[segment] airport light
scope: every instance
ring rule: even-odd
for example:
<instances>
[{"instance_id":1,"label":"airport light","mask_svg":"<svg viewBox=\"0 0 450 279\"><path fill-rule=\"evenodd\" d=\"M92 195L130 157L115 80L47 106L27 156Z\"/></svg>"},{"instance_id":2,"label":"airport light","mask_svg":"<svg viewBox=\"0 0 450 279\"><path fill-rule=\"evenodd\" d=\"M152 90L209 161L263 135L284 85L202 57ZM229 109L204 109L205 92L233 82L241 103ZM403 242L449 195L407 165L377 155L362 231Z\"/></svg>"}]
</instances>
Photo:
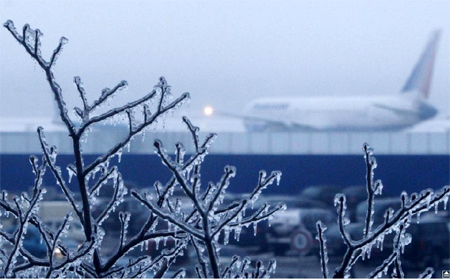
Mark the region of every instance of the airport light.
<instances>
[{"instance_id":1,"label":"airport light","mask_svg":"<svg viewBox=\"0 0 450 279\"><path fill-rule=\"evenodd\" d=\"M213 109L211 106L208 106L204 108L204 112L206 116L210 116L212 115L214 110Z\"/></svg>"}]
</instances>

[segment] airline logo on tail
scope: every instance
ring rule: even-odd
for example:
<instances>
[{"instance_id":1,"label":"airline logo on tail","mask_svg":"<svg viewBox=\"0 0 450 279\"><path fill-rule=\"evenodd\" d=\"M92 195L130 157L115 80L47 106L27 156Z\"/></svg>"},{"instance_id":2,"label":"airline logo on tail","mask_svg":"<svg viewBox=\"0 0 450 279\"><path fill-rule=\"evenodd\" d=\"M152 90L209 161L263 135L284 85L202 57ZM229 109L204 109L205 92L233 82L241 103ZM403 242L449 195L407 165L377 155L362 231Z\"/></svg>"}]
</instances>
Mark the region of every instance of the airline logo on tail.
<instances>
[{"instance_id":1,"label":"airline logo on tail","mask_svg":"<svg viewBox=\"0 0 450 279\"><path fill-rule=\"evenodd\" d=\"M406 92L417 90L422 93L425 98L428 98L432 76L434 63L437 50L437 47L440 36L440 30L436 30L432 35L430 40L426 48L422 54L419 60L415 66L409 78L401 91Z\"/></svg>"}]
</instances>

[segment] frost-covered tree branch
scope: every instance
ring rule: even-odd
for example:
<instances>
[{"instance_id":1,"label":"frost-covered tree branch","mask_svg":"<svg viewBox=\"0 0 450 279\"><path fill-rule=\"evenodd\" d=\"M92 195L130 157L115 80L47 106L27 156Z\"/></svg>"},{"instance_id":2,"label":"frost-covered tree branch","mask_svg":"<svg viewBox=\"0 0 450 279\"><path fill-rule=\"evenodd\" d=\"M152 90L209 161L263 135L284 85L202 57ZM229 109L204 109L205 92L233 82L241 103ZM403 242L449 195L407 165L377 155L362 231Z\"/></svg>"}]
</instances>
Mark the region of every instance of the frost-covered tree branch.
<instances>
[{"instance_id":1,"label":"frost-covered tree branch","mask_svg":"<svg viewBox=\"0 0 450 279\"><path fill-rule=\"evenodd\" d=\"M37 158L31 157L32 168L36 176L31 198L24 194L9 201L5 191L0 198L0 206L6 214L10 214L18 219L19 223L13 234L0 230L0 236L14 248L7 250L0 248L2 260L2 276L7 277L75 277L143 277L151 270L156 278L163 277L178 256L182 255L188 245L193 245L200 263L196 268L200 277L228 277L243 276L255 278L268 277L275 269L275 261L270 261L266 270L259 261L254 269L249 268L249 259L237 260L221 274L219 256L219 235L223 232L225 246L233 229L237 240L243 226L253 225L256 233L256 224L285 209L284 203L271 207L266 203L250 216L244 218L248 205L253 205L263 190L274 182L279 183L281 173L277 171L268 175L264 172L260 173L257 186L247 199L224 205L224 198L231 179L236 173L235 167L226 166L224 175L217 184L210 182L203 188L201 178L201 165L217 135L211 134L201 143L199 137L199 130L186 117L182 118L192 136L195 152L187 160L183 144L177 142L174 159L168 155L161 142L156 139L154 146L162 161L173 175L166 184L155 182L155 192L132 190L131 195L149 209L147 218L138 232L132 235L128 227L133 217L130 212L113 213L129 193L118 166L111 162L116 155L120 164L123 149L129 146L137 135L142 134L170 111L175 110L190 98L187 92L172 100L171 88L163 76L149 93L126 104L98 113L98 108L109 103L114 96L128 87L127 81L121 81L111 89L106 87L91 103L82 79L77 75L73 80L82 105L73 108L71 115L64 100L63 90L57 83L54 72L55 65L68 40L63 36L49 58L43 58L41 50L42 32L38 29L34 30L27 23L20 34L9 19L4 26L43 70L57 105L60 117L68 132L73 149L73 163L62 167L57 162L57 148L47 143L42 126L37 129L38 137L43 154L41 167L37 165ZM60 226L53 232L38 215L39 204L45 190L41 188L42 178L47 167L64 195L74 214L68 213ZM99 123L116 123L120 121L128 126L126 135L105 152L87 165L82 150L88 134ZM154 258L147 256L131 259L128 264L119 266L118 261L138 246L146 247L151 240L157 245L162 240L172 239L175 243L170 249L164 249ZM46 249L46 257L41 259L34 256L23 247L23 238L30 224L38 229ZM119 229L117 246L108 254L104 254L100 248L108 229L103 225L109 218L117 218ZM80 223L84 234L84 241L76 248L70 248L65 242L69 226L75 222ZM101 210L94 213L92 207L96 202L97 196L103 187L112 187L112 194ZM187 211L182 209L181 199L174 199L173 195L175 187L180 187L192 204ZM174 276L184 276L186 269L179 269ZM157 229L158 223L166 225L168 230ZM63 177L63 168L67 168L68 180ZM141 114L144 120L137 120L135 114ZM71 190L69 185L76 185L76 191ZM72 183L72 176L77 179Z\"/></svg>"},{"instance_id":2,"label":"frost-covered tree branch","mask_svg":"<svg viewBox=\"0 0 450 279\"><path fill-rule=\"evenodd\" d=\"M319 242L320 259L323 278L329 278L328 263L328 257L326 249L326 239L324 235L324 231L327 229L325 225L320 221L318 221L316 227L317 225L317 228L318 234L316 238Z\"/></svg>"},{"instance_id":3,"label":"frost-covered tree branch","mask_svg":"<svg viewBox=\"0 0 450 279\"><path fill-rule=\"evenodd\" d=\"M224 174L217 184L210 183L202 190L200 173L201 165L215 136L214 134L209 135L201 145L198 135L199 129L193 125L187 118L183 119L192 135L194 147L196 151L188 160L184 160L184 146L180 143L176 144L175 158L171 158L160 141L156 140L154 146L163 163L170 169L176 180L169 181L168 185L178 184L189 199L191 205L187 208L195 208L189 213L183 211L180 199L175 202L166 198L166 207L162 208L152 201L153 196L149 194L142 194L132 190L132 195L146 206L151 212L167 222L170 230L178 228L186 233L197 254L199 265L195 268L199 277L212 277L219 278L225 274L220 275L220 263L217 251L219 247L218 239L220 234L224 232L224 242L226 246L231 231L234 230L237 240L243 226L253 225L255 229L258 222L271 218L274 214L285 209L285 204L280 204L269 211L269 205L265 204L249 218L243 218L249 203L254 203L263 189L279 180L281 172L274 172L267 177L264 171L260 173L258 185L249 197L238 202L227 205L223 205L225 195L231 178L235 176L236 171L234 167L226 166L224 170ZM165 196L164 192L156 186L156 196L158 200ZM267 275L267 273L258 272L258 266L253 275L257 277L262 274ZM226 210L219 210L220 206L225 206ZM233 276L237 274L233 268Z\"/></svg>"},{"instance_id":4,"label":"frost-covered tree branch","mask_svg":"<svg viewBox=\"0 0 450 279\"><path fill-rule=\"evenodd\" d=\"M171 94L170 87L162 76L160 81L150 93L141 98L119 107L111 109L103 113L95 113L97 108L105 104L119 92L127 87L127 81L121 81L113 89L105 88L100 96L90 104L83 84L80 77L75 77L74 82L82 103L82 108L74 107L75 116L81 118L81 123L72 120L63 97L63 91L56 81L54 74L54 66L68 40L62 37L59 43L48 60L41 56L41 44L42 32L38 30L33 30L29 25L25 25L21 34L18 33L12 21L8 20L4 25L18 42L22 45L30 56L35 59L43 70L55 98L61 119L69 133L73 148L74 163L66 167L69 173L69 184L73 175L77 178L78 190L82 199L77 199L68 186L57 163L57 154L56 147L49 147L45 139L43 128L38 128L38 135L44 155L45 166L41 169L49 168L77 217L76 221L81 223L86 239L88 249L83 250L87 252L73 258L61 242L60 236L65 230L64 226L55 233L49 233L40 219L35 217L33 209L40 190L36 190L32 199L28 200L22 198L22 202L28 202L34 206L24 207L16 200L14 205L7 201L4 194L0 204L6 212L10 212L21 220L18 233L14 234L15 238L20 237L24 228L29 222L37 227L43 236L44 242L47 247L49 260L46 264L40 263L48 268L45 275L49 276L56 270L65 272L73 268L68 267L71 262L82 260L84 256L92 257L93 266L84 268L92 275L99 276L108 270L119 257L112 255L113 262L106 260L107 266L102 263L100 250L96 248L101 244L102 229L101 225L109 216L112 211L122 202L127 191L120 174L116 166L109 167L110 160L116 155L120 158L123 148L130 143L135 136L142 133L166 113L178 107L189 98L189 94L185 93L172 101L168 101ZM82 146L88 132L98 123L109 121L118 121L124 117L128 119L129 133L105 154L101 155L88 166L84 165ZM127 221L122 219L122 240L119 245L119 255L124 255L124 250L129 250L156 235L146 233L156 219L151 215L150 221L145 224L141 234L127 242L125 237ZM99 192L102 186L112 179L114 191L110 201L100 215L94 217L90 206L95 200L95 194ZM6 232L2 235L15 243L16 249L11 255L5 268L5 274L12 274L14 259L20 251L19 240L10 237ZM54 253L57 249L66 254L66 261L56 264L54 260ZM139 112L145 115L144 122L139 122L134 118L134 114ZM151 102L158 103L155 113L150 114ZM99 170L102 174L98 180L93 179ZM22 265L20 270L24 270L26 265ZM25 212L23 208L29 208ZM38 176L37 180L42 181Z\"/></svg>"},{"instance_id":5,"label":"frost-covered tree branch","mask_svg":"<svg viewBox=\"0 0 450 279\"><path fill-rule=\"evenodd\" d=\"M368 144L364 144L363 150L365 157L367 175L366 180L366 188L368 193L366 218L363 231L363 237L358 240L353 240L346 227L351 221L345 216L347 207L345 195L341 194L337 194L335 198L335 204L338 214L338 224L340 233L347 248L341 263L335 271L334 278L342 278L349 275L352 267L359 259L369 258L374 245L379 249L383 250L383 243L385 238L388 234L395 233L393 251L384 262L368 275L369 278L378 277L387 272L389 266L394 266L394 272L393 276L401 279L404 275L401 265L400 257L404 252L404 247L411 242L411 235L406 232L413 216L419 218L421 213L433 209L437 211L438 204L442 202L445 209L450 193L450 186L445 186L440 190L435 192L430 189L425 190L418 194L414 193L409 196L406 192L402 192L399 202L401 206L396 212L390 207L384 214L384 222L377 227L372 229L374 214L381 214L374 211L375 195L381 195L382 185L381 181L373 182L374 170L376 166L376 162L373 156L373 150ZM321 260L323 276L327 279L328 275L326 244L323 232L325 228L322 223L318 223L318 237L320 245ZM429 276L433 273L432 269L427 269L422 276Z\"/></svg>"}]
</instances>

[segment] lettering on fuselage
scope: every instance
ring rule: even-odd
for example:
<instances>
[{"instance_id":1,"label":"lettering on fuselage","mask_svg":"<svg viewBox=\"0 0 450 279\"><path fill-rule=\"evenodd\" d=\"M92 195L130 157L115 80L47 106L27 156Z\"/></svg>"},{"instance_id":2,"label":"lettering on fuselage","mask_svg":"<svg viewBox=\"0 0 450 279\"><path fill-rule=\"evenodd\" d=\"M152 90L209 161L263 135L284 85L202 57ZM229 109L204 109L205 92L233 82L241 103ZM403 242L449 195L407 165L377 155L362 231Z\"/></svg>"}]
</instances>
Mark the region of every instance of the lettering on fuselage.
<instances>
[{"instance_id":1,"label":"lettering on fuselage","mask_svg":"<svg viewBox=\"0 0 450 279\"><path fill-rule=\"evenodd\" d=\"M289 107L289 103L255 103L253 106L254 109L265 109L263 110L270 109L280 109L278 110L286 109Z\"/></svg>"}]
</instances>

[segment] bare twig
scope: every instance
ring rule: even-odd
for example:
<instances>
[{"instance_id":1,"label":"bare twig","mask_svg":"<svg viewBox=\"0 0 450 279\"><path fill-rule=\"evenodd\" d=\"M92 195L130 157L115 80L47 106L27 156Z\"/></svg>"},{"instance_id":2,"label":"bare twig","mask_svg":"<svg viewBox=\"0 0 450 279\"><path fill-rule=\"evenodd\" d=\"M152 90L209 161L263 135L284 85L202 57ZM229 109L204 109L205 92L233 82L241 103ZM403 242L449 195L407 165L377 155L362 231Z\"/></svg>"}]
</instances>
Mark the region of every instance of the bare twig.
<instances>
[{"instance_id":1,"label":"bare twig","mask_svg":"<svg viewBox=\"0 0 450 279\"><path fill-rule=\"evenodd\" d=\"M336 270L334 274L334 278L342 278L348 273L359 258L367 253L369 256L373 245L377 242L381 242L388 233L397 232L392 254L378 267L368 277L375 277L385 270L389 265L394 264L394 276L401 279L404 275L401 266L400 256L403 252L404 246L410 242L406 240L401 240L406 237L404 231L409 225L412 216L416 215L435 207L440 202L447 200L450 194L450 186L445 186L440 191L434 192L429 189L422 192L418 195L414 194L409 197L406 193L402 193L401 198L401 208L396 211L389 209L384 215L385 221L376 228L372 229L374 210L373 211L374 200L374 196L381 193L382 185L380 181L373 182L373 170L376 166L376 162L372 155L374 151L365 143L363 150L364 150L367 169L367 173L368 207L364 229L363 238L359 240L352 240L346 229L346 225L349 221L345 217L345 196L339 193L335 199L338 212L338 219L339 230L347 247L347 249L340 265Z\"/></svg>"}]
</instances>

